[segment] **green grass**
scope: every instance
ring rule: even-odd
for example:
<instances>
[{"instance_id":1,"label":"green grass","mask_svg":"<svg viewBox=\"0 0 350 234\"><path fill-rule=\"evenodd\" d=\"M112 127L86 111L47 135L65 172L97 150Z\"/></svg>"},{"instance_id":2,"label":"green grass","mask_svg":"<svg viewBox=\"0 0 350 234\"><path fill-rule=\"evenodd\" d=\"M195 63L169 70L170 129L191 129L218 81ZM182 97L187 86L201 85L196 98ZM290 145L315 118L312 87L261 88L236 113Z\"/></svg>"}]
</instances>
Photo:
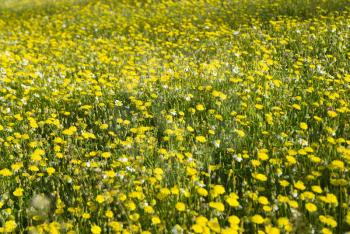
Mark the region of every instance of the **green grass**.
<instances>
[{"instance_id":1,"label":"green grass","mask_svg":"<svg viewBox=\"0 0 350 234\"><path fill-rule=\"evenodd\" d=\"M342 233L350 231L349 188L350 138L349 114L350 50L348 45L350 21L349 2L344 0L275 1L130 1L98 0L54 1L6 1L0 3L0 233L273 233Z\"/></svg>"}]
</instances>

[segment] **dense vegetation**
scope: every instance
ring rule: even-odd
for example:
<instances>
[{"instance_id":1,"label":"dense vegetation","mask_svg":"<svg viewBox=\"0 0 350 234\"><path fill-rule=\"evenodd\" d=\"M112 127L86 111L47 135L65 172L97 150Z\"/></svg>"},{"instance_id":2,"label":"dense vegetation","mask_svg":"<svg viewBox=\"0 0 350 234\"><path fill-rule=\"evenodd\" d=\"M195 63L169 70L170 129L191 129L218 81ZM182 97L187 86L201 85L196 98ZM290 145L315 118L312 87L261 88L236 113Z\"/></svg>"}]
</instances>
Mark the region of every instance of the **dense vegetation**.
<instances>
[{"instance_id":1,"label":"dense vegetation","mask_svg":"<svg viewBox=\"0 0 350 234\"><path fill-rule=\"evenodd\" d=\"M220 1L216 0L146 1L127 0L19 1L1 0L0 19L0 232L5 233L186 233L343 233L350 230L350 172L350 108L350 4L344 0L244 0Z\"/></svg>"}]
</instances>

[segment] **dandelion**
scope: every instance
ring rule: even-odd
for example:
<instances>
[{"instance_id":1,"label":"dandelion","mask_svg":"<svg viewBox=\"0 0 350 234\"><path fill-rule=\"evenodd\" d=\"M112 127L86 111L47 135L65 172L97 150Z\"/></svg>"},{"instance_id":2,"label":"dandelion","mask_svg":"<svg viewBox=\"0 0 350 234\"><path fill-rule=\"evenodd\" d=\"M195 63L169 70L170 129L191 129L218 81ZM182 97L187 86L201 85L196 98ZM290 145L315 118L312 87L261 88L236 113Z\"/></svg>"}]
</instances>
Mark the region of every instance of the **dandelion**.
<instances>
[{"instance_id":1,"label":"dandelion","mask_svg":"<svg viewBox=\"0 0 350 234\"><path fill-rule=\"evenodd\" d=\"M156 225L161 223L161 222L158 216L154 216L153 218L152 216L151 222L152 220L152 224Z\"/></svg>"},{"instance_id":2,"label":"dandelion","mask_svg":"<svg viewBox=\"0 0 350 234\"><path fill-rule=\"evenodd\" d=\"M13 174L9 169L5 168L1 170L0 171L0 175L4 177L7 177L13 175Z\"/></svg>"},{"instance_id":3,"label":"dandelion","mask_svg":"<svg viewBox=\"0 0 350 234\"><path fill-rule=\"evenodd\" d=\"M265 219L260 215L257 214L251 217L251 221L256 224L261 224L265 222Z\"/></svg>"},{"instance_id":4,"label":"dandelion","mask_svg":"<svg viewBox=\"0 0 350 234\"><path fill-rule=\"evenodd\" d=\"M311 187L313 192L318 193L319 193L319 194L323 192L321 187L319 186L315 186L317 185Z\"/></svg>"},{"instance_id":5,"label":"dandelion","mask_svg":"<svg viewBox=\"0 0 350 234\"><path fill-rule=\"evenodd\" d=\"M334 111L328 110L330 111L327 111L328 116L332 118L335 118L337 115L338 114Z\"/></svg>"},{"instance_id":6,"label":"dandelion","mask_svg":"<svg viewBox=\"0 0 350 234\"><path fill-rule=\"evenodd\" d=\"M221 195L225 193L225 188L221 185L215 185L211 191L212 196L215 197L219 197L217 196Z\"/></svg>"},{"instance_id":7,"label":"dandelion","mask_svg":"<svg viewBox=\"0 0 350 234\"><path fill-rule=\"evenodd\" d=\"M344 162L343 162L339 160L333 160L330 165L331 168L335 169L344 170Z\"/></svg>"},{"instance_id":8,"label":"dandelion","mask_svg":"<svg viewBox=\"0 0 350 234\"><path fill-rule=\"evenodd\" d=\"M109 226L114 230L112 231L119 232L117 231L122 231L123 227L124 226L120 223L116 221L113 221L109 223Z\"/></svg>"},{"instance_id":9,"label":"dandelion","mask_svg":"<svg viewBox=\"0 0 350 234\"><path fill-rule=\"evenodd\" d=\"M264 175L259 173L254 176L255 178L256 179L263 182L267 181L267 177Z\"/></svg>"},{"instance_id":10,"label":"dandelion","mask_svg":"<svg viewBox=\"0 0 350 234\"><path fill-rule=\"evenodd\" d=\"M216 209L218 211L223 212L225 209L224 205L220 202L210 202L209 205L210 207Z\"/></svg>"},{"instance_id":11,"label":"dandelion","mask_svg":"<svg viewBox=\"0 0 350 234\"><path fill-rule=\"evenodd\" d=\"M315 212L316 210L317 212L317 206L312 203L306 203L305 206L306 210L310 212L311 213Z\"/></svg>"},{"instance_id":12,"label":"dandelion","mask_svg":"<svg viewBox=\"0 0 350 234\"><path fill-rule=\"evenodd\" d=\"M299 180L299 182L298 180L295 184L294 182L294 187L299 190L305 190L306 187L305 186L303 182Z\"/></svg>"},{"instance_id":13,"label":"dandelion","mask_svg":"<svg viewBox=\"0 0 350 234\"><path fill-rule=\"evenodd\" d=\"M6 221L3 228L0 228L0 231L6 233L10 233L15 231L17 226L16 222L13 220L9 220L7 221Z\"/></svg>"},{"instance_id":14,"label":"dandelion","mask_svg":"<svg viewBox=\"0 0 350 234\"><path fill-rule=\"evenodd\" d=\"M193 224L195 225L192 225L191 229L196 233L202 233L203 231L203 227L197 224Z\"/></svg>"},{"instance_id":15,"label":"dandelion","mask_svg":"<svg viewBox=\"0 0 350 234\"><path fill-rule=\"evenodd\" d=\"M304 122L301 122L299 126L302 130L307 130L308 129L308 125Z\"/></svg>"},{"instance_id":16,"label":"dandelion","mask_svg":"<svg viewBox=\"0 0 350 234\"><path fill-rule=\"evenodd\" d=\"M231 227L235 227L239 225L240 221L239 217L238 217L234 215L228 217L228 221Z\"/></svg>"},{"instance_id":17,"label":"dandelion","mask_svg":"<svg viewBox=\"0 0 350 234\"><path fill-rule=\"evenodd\" d=\"M31 159L34 161L41 161L42 159L42 157L45 153L45 151L41 149L36 149L31 155Z\"/></svg>"},{"instance_id":18,"label":"dandelion","mask_svg":"<svg viewBox=\"0 0 350 234\"><path fill-rule=\"evenodd\" d=\"M333 217L329 216L320 215L319 218L320 221L325 224L332 227L333 228L335 228L337 225L337 223Z\"/></svg>"},{"instance_id":19,"label":"dandelion","mask_svg":"<svg viewBox=\"0 0 350 234\"><path fill-rule=\"evenodd\" d=\"M108 218L113 218L114 217L114 213L110 210L108 210L105 212L105 216Z\"/></svg>"},{"instance_id":20,"label":"dandelion","mask_svg":"<svg viewBox=\"0 0 350 234\"><path fill-rule=\"evenodd\" d=\"M258 198L258 202L263 205L265 205L269 204L269 202L267 198L263 196L261 196Z\"/></svg>"},{"instance_id":21,"label":"dandelion","mask_svg":"<svg viewBox=\"0 0 350 234\"><path fill-rule=\"evenodd\" d=\"M208 194L207 190L204 188L200 188L202 187L198 188L197 189L197 193L201 196L202 196L206 197Z\"/></svg>"},{"instance_id":22,"label":"dandelion","mask_svg":"<svg viewBox=\"0 0 350 234\"><path fill-rule=\"evenodd\" d=\"M102 230L101 229L100 227L96 225L92 225L90 230L92 230L90 231L94 234L100 234Z\"/></svg>"},{"instance_id":23,"label":"dandelion","mask_svg":"<svg viewBox=\"0 0 350 234\"><path fill-rule=\"evenodd\" d=\"M350 225L350 212L348 212L345 218L345 222Z\"/></svg>"},{"instance_id":24,"label":"dandelion","mask_svg":"<svg viewBox=\"0 0 350 234\"><path fill-rule=\"evenodd\" d=\"M239 207L240 205L240 204L238 200L238 195L237 197L233 195L229 195L231 196L228 196L228 198L226 198L226 202L232 207Z\"/></svg>"},{"instance_id":25,"label":"dandelion","mask_svg":"<svg viewBox=\"0 0 350 234\"><path fill-rule=\"evenodd\" d=\"M215 232L216 233L220 233L221 229L220 224L219 225L218 221L216 217L215 219L208 221L207 225L210 229L211 230Z\"/></svg>"},{"instance_id":26,"label":"dandelion","mask_svg":"<svg viewBox=\"0 0 350 234\"><path fill-rule=\"evenodd\" d=\"M102 195L97 195L96 197L96 201L99 203L103 203L105 200L104 196Z\"/></svg>"},{"instance_id":27,"label":"dandelion","mask_svg":"<svg viewBox=\"0 0 350 234\"><path fill-rule=\"evenodd\" d=\"M200 111L204 111L205 109L204 105L202 104L197 104L196 107L197 110Z\"/></svg>"},{"instance_id":28,"label":"dandelion","mask_svg":"<svg viewBox=\"0 0 350 234\"><path fill-rule=\"evenodd\" d=\"M176 203L176 206L175 206L177 210L181 212L184 211L185 211L186 207L186 205L184 203L180 202Z\"/></svg>"},{"instance_id":29,"label":"dandelion","mask_svg":"<svg viewBox=\"0 0 350 234\"><path fill-rule=\"evenodd\" d=\"M50 167L46 169L47 172L49 176L50 176L55 173L56 170L52 167Z\"/></svg>"},{"instance_id":30,"label":"dandelion","mask_svg":"<svg viewBox=\"0 0 350 234\"><path fill-rule=\"evenodd\" d=\"M200 142L201 143L205 143L207 141L205 137L203 136L196 136L196 141Z\"/></svg>"},{"instance_id":31,"label":"dandelion","mask_svg":"<svg viewBox=\"0 0 350 234\"><path fill-rule=\"evenodd\" d=\"M24 189L22 188L16 188L14 192L13 193L14 196L18 197L22 197L23 195L23 193Z\"/></svg>"}]
</instances>

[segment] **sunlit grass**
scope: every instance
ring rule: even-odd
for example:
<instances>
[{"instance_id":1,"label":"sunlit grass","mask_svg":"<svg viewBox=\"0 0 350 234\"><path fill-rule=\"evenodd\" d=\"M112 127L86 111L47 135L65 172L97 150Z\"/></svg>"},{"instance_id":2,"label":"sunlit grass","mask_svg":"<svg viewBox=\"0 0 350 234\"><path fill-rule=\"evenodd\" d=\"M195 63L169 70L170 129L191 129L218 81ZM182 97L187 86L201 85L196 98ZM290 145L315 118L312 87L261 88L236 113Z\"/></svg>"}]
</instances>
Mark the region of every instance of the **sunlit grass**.
<instances>
[{"instance_id":1,"label":"sunlit grass","mask_svg":"<svg viewBox=\"0 0 350 234\"><path fill-rule=\"evenodd\" d=\"M0 12L0 233L227 233L343 233L350 231L349 188L350 139L349 112L350 91L349 2L341 0L276 1L130 1L98 0L84 1L7 1L1 1Z\"/></svg>"}]
</instances>

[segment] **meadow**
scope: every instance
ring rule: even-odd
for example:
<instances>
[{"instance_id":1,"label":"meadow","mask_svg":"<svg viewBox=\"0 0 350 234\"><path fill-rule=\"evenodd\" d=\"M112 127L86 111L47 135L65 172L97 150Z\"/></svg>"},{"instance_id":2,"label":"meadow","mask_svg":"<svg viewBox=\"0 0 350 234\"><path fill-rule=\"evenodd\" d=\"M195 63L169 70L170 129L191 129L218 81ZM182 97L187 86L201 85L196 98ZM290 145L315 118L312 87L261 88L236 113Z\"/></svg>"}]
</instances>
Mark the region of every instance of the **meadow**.
<instances>
[{"instance_id":1,"label":"meadow","mask_svg":"<svg viewBox=\"0 0 350 234\"><path fill-rule=\"evenodd\" d=\"M350 233L350 44L350 2L346 0L128 0L0 0L0 233L78 233L117 233L128 234L173 233L218 233L227 234L244 233L269 234Z\"/></svg>"}]
</instances>

